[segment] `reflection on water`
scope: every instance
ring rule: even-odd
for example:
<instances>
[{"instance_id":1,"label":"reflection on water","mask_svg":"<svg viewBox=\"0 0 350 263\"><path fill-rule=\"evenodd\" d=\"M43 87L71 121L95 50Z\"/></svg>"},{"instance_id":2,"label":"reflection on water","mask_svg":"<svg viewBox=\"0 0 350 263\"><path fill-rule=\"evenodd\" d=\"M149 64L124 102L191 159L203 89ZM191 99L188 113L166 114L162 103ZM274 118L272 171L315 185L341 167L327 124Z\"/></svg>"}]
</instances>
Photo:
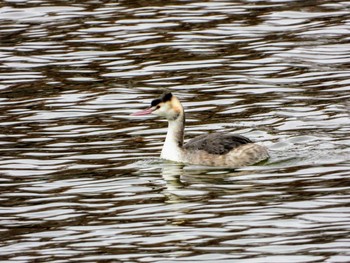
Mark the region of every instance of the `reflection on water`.
<instances>
[{"instance_id":1,"label":"reflection on water","mask_svg":"<svg viewBox=\"0 0 350 263\"><path fill-rule=\"evenodd\" d=\"M95 262L99 261L142 262L350 262L349 168L350 160L349 47L349 4L345 1L117 1L6 1L0 5L0 116L1 120L0 149L0 221L1 227L0 258L9 262ZM187 112L186 137L190 138L208 131L230 131L243 134L270 148L271 158L266 164L237 170L176 164L158 159L167 124L162 120L151 118L130 118L129 114L149 103L164 88L169 88L182 100Z\"/></svg>"}]
</instances>

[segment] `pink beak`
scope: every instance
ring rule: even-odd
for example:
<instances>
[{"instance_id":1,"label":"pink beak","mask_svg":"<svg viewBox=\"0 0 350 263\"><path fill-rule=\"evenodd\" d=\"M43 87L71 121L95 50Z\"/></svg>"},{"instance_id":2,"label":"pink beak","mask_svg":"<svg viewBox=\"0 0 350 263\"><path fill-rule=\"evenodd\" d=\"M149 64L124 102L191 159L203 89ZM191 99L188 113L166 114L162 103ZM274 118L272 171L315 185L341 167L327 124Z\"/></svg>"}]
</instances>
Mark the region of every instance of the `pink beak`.
<instances>
[{"instance_id":1,"label":"pink beak","mask_svg":"<svg viewBox=\"0 0 350 263\"><path fill-rule=\"evenodd\" d=\"M141 116L150 114L154 111L153 110L152 108L147 108L147 109L136 112L131 114L131 116Z\"/></svg>"}]
</instances>

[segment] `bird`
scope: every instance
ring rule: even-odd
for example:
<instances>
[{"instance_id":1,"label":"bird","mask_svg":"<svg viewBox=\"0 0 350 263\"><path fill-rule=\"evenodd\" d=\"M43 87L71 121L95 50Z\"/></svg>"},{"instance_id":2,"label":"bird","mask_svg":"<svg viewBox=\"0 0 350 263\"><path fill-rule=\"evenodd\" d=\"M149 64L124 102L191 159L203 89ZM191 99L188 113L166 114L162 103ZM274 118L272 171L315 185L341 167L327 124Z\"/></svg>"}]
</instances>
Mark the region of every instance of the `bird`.
<instances>
[{"instance_id":1,"label":"bird","mask_svg":"<svg viewBox=\"0 0 350 263\"><path fill-rule=\"evenodd\" d=\"M158 98L151 101L150 107L140 111L131 114L132 116L155 115L165 118L168 122L168 129L160 157L164 159L176 162L198 165L211 166L220 166L234 168L238 168L255 164L268 159L269 157L268 149L262 145L254 143L248 138L241 135L222 132L218 132L200 135L184 143L185 114L183 106L177 97L170 92L165 92Z\"/></svg>"}]
</instances>

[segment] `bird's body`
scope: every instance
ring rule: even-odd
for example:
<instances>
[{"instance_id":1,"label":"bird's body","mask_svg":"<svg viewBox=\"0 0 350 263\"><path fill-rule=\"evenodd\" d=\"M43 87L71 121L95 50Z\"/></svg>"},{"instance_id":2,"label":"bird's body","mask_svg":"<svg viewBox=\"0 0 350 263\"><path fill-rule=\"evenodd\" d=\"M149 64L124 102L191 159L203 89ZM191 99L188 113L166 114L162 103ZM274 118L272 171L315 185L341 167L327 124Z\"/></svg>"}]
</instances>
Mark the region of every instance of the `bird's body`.
<instances>
[{"instance_id":1,"label":"bird's body","mask_svg":"<svg viewBox=\"0 0 350 263\"><path fill-rule=\"evenodd\" d=\"M168 122L168 130L161 154L161 158L178 162L214 166L225 166L235 168L254 164L267 159L269 157L267 149L263 146L254 143L249 139L241 135L222 133L213 133L201 135L194 138L184 144L184 136L185 114L182 106L178 99L170 93L166 93L159 99L152 101L151 108L138 112L132 115L144 115L153 113L167 118Z\"/></svg>"}]
</instances>

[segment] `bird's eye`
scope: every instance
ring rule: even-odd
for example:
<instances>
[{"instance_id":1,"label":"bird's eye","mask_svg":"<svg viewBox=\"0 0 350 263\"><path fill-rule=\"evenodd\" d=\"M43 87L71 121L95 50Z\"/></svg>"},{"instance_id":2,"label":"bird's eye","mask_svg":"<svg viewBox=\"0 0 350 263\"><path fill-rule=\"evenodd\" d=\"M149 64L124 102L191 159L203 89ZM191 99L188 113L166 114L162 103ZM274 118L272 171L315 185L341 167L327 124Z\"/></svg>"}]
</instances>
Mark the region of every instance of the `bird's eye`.
<instances>
[{"instance_id":1,"label":"bird's eye","mask_svg":"<svg viewBox=\"0 0 350 263\"><path fill-rule=\"evenodd\" d=\"M156 108L156 110L160 108L160 105L157 105Z\"/></svg>"}]
</instances>

